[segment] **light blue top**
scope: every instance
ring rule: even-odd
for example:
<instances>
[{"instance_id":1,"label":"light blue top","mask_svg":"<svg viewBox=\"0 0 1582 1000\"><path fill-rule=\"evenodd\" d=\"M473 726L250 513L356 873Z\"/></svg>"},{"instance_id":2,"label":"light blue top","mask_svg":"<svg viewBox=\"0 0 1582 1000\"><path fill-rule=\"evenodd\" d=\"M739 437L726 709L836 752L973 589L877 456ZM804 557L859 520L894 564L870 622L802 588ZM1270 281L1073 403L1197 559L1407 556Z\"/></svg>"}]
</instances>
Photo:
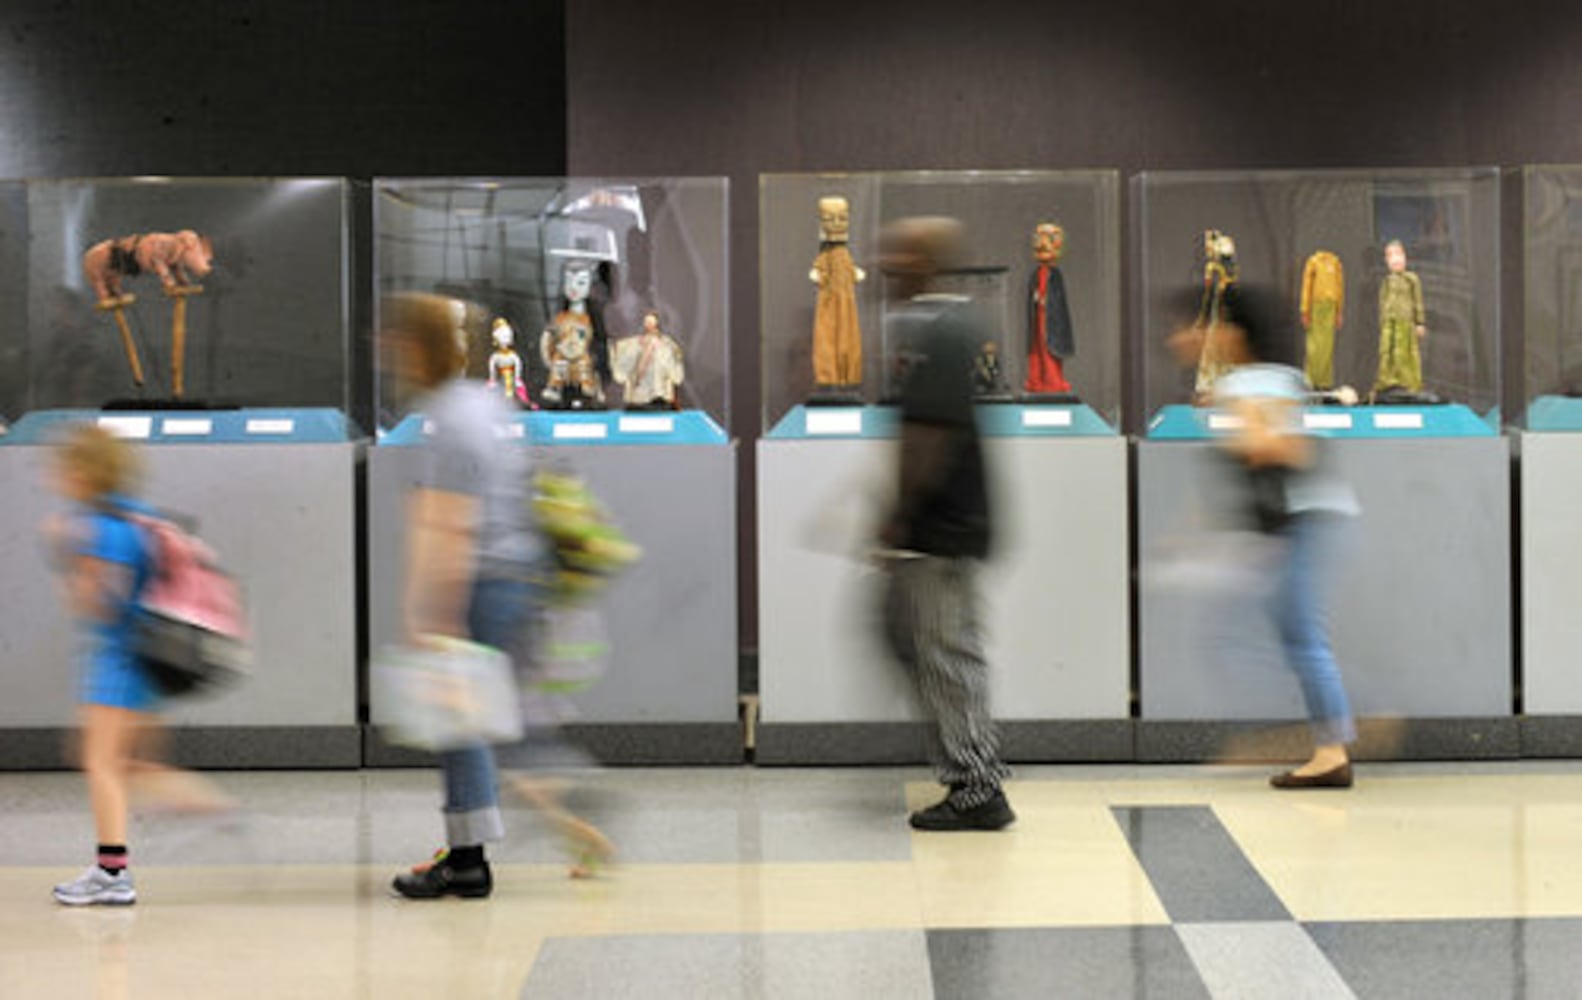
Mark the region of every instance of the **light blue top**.
<instances>
[{"instance_id":1,"label":"light blue top","mask_svg":"<svg viewBox=\"0 0 1582 1000\"><path fill-rule=\"evenodd\" d=\"M1278 428L1281 433L1309 436L1303 417L1303 404L1308 392L1305 376L1296 368L1275 364L1254 364L1241 366L1221 376L1214 384L1215 403L1221 407L1245 400L1266 400L1293 404L1284 408L1285 422ZM1321 442L1314 441L1312 466L1297 471L1286 483L1286 503L1290 514L1313 513L1357 514L1361 510L1351 486L1335 473Z\"/></svg>"}]
</instances>

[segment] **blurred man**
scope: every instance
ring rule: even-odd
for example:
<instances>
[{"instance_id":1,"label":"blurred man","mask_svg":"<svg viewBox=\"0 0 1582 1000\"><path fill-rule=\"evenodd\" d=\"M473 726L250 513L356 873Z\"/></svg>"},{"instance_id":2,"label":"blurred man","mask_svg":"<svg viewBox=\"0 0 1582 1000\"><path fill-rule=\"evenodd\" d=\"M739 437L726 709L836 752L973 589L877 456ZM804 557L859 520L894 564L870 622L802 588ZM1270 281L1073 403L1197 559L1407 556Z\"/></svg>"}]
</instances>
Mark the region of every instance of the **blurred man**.
<instances>
[{"instance_id":1,"label":"blurred man","mask_svg":"<svg viewBox=\"0 0 1582 1000\"><path fill-rule=\"evenodd\" d=\"M1009 772L999 756L996 731L989 713L988 668L983 654L977 579L980 563L990 552L991 522L983 453L972 401L971 373L976 346L984 340L965 298L929 292L936 274L956 261L964 238L961 223L947 218L911 218L890 223L881 235L882 264L898 306L892 314L895 339L906 359L900 402L900 462L896 507L880 528L885 574L884 631L891 648L917 683L921 700L932 721L937 775L949 792L939 803L910 815L910 825L919 830L1000 830L1016 819L1000 785Z\"/></svg>"}]
</instances>

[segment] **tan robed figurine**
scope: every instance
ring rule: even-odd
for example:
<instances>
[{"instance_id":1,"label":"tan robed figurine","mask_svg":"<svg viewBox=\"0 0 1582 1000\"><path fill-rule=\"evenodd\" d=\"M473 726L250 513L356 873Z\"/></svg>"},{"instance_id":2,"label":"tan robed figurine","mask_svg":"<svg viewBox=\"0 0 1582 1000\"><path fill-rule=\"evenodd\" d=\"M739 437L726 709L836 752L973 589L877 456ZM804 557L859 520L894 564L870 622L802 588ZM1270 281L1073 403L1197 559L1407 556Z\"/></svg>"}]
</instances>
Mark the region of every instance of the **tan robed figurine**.
<instances>
[{"instance_id":1,"label":"tan robed figurine","mask_svg":"<svg viewBox=\"0 0 1582 1000\"><path fill-rule=\"evenodd\" d=\"M856 287L867 275L854 263L848 247L850 216L849 204L845 198L830 195L818 201L821 246L808 276L818 286L813 337L814 384L820 389L857 387L861 384L863 371L862 340L856 297Z\"/></svg>"}]
</instances>

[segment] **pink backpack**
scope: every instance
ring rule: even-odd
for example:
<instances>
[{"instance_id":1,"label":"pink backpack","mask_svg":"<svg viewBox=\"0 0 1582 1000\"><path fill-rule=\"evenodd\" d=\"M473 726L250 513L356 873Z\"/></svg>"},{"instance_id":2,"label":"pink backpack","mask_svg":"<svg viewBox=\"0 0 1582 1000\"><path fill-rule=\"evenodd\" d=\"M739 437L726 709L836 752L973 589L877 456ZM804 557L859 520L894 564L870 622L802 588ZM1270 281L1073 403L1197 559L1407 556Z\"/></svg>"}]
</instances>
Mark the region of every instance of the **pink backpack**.
<instances>
[{"instance_id":1,"label":"pink backpack","mask_svg":"<svg viewBox=\"0 0 1582 1000\"><path fill-rule=\"evenodd\" d=\"M148 542L151 564L150 576L140 594L134 628L134 645L140 660L166 696L180 696L224 687L246 675L252 661L241 586L220 568L216 555L207 544L168 518L138 513L132 519L143 528Z\"/></svg>"}]
</instances>

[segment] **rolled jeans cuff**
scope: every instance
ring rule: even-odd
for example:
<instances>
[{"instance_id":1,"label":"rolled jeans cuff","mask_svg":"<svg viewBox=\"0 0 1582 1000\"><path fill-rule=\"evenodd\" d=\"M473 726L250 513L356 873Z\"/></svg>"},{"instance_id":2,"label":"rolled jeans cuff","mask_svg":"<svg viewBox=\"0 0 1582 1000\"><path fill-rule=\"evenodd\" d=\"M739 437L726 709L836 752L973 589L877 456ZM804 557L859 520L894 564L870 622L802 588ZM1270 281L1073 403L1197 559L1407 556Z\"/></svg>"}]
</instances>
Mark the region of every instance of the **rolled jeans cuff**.
<instances>
[{"instance_id":1,"label":"rolled jeans cuff","mask_svg":"<svg viewBox=\"0 0 1582 1000\"><path fill-rule=\"evenodd\" d=\"M491 805L462 811L444 811L447 844L452 847L477 845L501 841L505 832L502 816L498 805Z\"/></svg>"},{"instance_id":2,"label":"rolled jeans cuff","mask_svg":"<svg viewBox=\"0 0 1582 1000\"><path fill-rule=\"evenodd\" d=\"M1341 744L1348 745L1356 742L1357 734L1354 720L1348 716L1336 719L1321 719L1311 720L1310 726L1313 742L1320 746Z\"/></svg>"}]
</instances>

